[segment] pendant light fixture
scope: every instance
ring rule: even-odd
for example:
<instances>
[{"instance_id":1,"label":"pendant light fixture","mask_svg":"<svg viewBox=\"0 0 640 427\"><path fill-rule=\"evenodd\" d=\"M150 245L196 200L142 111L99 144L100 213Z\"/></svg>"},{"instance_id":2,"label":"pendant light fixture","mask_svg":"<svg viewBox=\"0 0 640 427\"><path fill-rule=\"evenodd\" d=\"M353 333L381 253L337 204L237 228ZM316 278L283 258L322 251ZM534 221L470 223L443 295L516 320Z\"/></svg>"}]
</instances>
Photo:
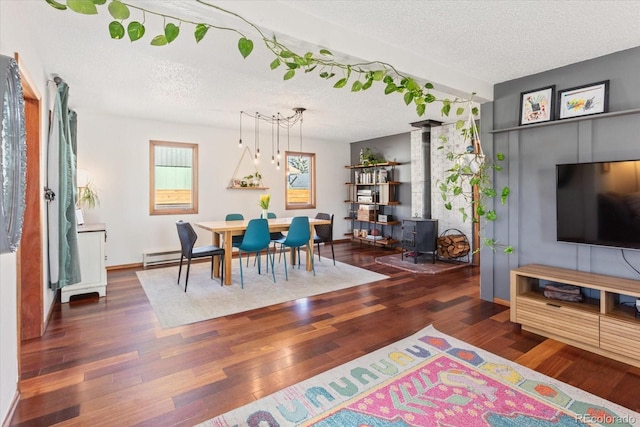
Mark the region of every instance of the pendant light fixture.
<instances>
[{"instance_id":1,"label":"pendant light fixture","mask_svg":"<svg viewBox=\"0 0 640 427\"><path fill-rule=\"evenodd\" d=\"M272 125L271 163L275 165L278 171L280 167L281 154L280 147L280 129L283 128L287 130L287 151L290 151L290 129L296 125L299 125L299 145L300 153L302 150L302 130L303 114L306 108L300 107L293 108L294 114L290 116L282 116L279 112L275 115L268 116L257 112L253 115L240 111L240 136L238 144L239 148L243 148L242 133L242 116L246 115L254 119L254 164L259 163L260 155L260 121L264 121Z\"/></svg>"}]
</instances>

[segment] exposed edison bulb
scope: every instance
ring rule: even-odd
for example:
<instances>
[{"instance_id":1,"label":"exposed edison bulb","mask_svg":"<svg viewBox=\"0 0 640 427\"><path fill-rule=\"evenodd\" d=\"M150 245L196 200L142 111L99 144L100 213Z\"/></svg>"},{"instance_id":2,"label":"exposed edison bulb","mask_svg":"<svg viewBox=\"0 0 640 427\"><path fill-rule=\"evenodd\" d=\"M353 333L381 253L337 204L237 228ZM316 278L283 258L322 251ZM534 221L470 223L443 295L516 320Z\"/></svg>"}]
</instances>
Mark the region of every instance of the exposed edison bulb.
<instances>
[{"instance_id":1,"label":"exposed edison bulb","mask_svg":"<svg viewBox=\"0 0 640 427\"><path fill-rule=\"evenodd\" d=\"M280 162L278 161L276 165L276 169L279 170L280 170Z\"/></svg>"},{"instance_id":2,"label":"exposed edison bulb","mask_svg":"<svg viewBox=\"0 0 640 427\"><path fill-rule=\"evenodd\" d=\"M258 147L256 153L256 158L259 158L260 156L260 150Z\"/></svg>"},{"instance_id":3,"label":"exposed edison bulb","mask_svg":"<svg viewBox=\"0 0 640 427\"><path fill-rule=\"evenodd\" d=\"M278 150L277 153L277 159L279 160L281 157L280 150Z\"/></svg>"},{"instance_id":4,"label":"exposed edison bulb","mask_svg":"<svg viewBox=\"0 0 640 427\"><path fill-rule=\"evenodd\" d=\"M242 148L242 140L241 138L239 139L238 148Z\"/></svg>"},{"instance_id":5,"label":"exposed edison bulb","mask_svg":"<svg viewBox=\"0 0 640 427\"><path fill-rule=\"evenodd\" d=\"M275 159L273 155L272 154L271 160L271 164L274 164L275 163Z\"/></svg>"}]
</instances>

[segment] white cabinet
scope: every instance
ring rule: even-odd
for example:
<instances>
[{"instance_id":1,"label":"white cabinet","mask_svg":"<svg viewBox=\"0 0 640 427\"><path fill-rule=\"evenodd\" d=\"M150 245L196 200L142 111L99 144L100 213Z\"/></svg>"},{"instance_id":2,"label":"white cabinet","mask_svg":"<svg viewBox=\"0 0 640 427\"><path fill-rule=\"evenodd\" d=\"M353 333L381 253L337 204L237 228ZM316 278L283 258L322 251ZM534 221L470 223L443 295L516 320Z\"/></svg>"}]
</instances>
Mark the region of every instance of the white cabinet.
<instances>
[{"instance_id":1,"label":"white cabinet","mask_svg":"<svg viewBox=\"0 0 640 427\"><path fill-rule=\"evenodd\" d=\"M106 256L105 248L106 242L106 229L105 224L85 224L78 227L78 240L81 274L81 282L76 284L66 286L61 289L61 303L68 303L71 296L76 295L97 292L100 297L106 296L107 279L106 266L105 260Z\"/></svg>"}]
</instances>

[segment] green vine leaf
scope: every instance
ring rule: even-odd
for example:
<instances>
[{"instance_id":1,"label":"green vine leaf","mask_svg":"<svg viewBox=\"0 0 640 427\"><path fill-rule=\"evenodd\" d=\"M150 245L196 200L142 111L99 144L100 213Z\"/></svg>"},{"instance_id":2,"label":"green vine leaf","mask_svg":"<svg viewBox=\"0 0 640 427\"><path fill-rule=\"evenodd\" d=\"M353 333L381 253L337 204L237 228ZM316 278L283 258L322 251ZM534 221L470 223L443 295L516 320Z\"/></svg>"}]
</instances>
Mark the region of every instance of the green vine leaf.
<instances>
[{"instance_id":1,"label":"green vine leaf","mask_svg":"<svg viewBox=\"0 0 640 427\"><path fill-rule=\"evenodd\" d=\"M503 205L505 204L507 199L510 194L510 189L509 187L505 187L502 189L501 196L501 204Z\"/></svg>"},{"instance_id":2,"label":"green vine leaf","mask_svg":"<svg viewBox=\"0 0 640 427\"><path fill-rule=\"evenodd\" d=\"M505 159L505 154L501 152L498 152L496 155L497 160L502 161L506 160Z\"/></svg>"},{"instance_id":3,"label":"green vine leaf","mask_svg":"<svg viewBox=\"0 0 640 427\"><path fill-rule=\"evenodd\" d=\"M276 58L275 60L271 62L270 67L271 70L273 70L277 68L281 65L281 62L279 58Z\"/></svg>"},{"instance_id":4,"label":"green vine leaf","mask_svg":"<svg viewBox=\"0 0 640 427\"><path fill-rule=\"evenodd\" d=\"M377 70L373 72L373 80L377 81L381 81L385 76L385 75L384 71L380 70Z\"/></svg>"},{"instance_id":5,"label":"green vine leaf","mask_svg":"<svg viewBox=\"0 0 640 427\"><path fill-rule=\"evenodd\" d=\"M424 86L426 89L434 89L434 87L432 83L427 82Z\"/></svg>"},{"instance_id":6,"label":"green vine leaf","mask_svg":"<svg viewBox=\"0 0 640 427\"><path fill-rule=\"evenodd\" d=\"M385 92L384 90L385 95L387 95L394 92L398 90L398 88L392 81L390 84L389 82L385 88Z\"/></svg>"},{"instance_id":7,"label":"green vine leaf","mask_svg":"<svg viewBox=\"0 0 640 427\"><path fill-rule=\"evenodd\" d=\"M150 44L153 46L163 46L167 44L168 43L166 38L165 35L156 35L152 40Z\"/></svg>"},{"instance_id":8,"label":"green vine leaf","mask_svg":"<svg viewBox=\"0 0 640 427\"><path fill-rule=\"evenodd\" d=\"M164 31L167 42L167 43L171 43L173 41L178 37L180 29L179 27L172 23L168 23L165 27Z\"/></svg>"},{"instance_id":9,"label":"green vine leaf","mask_svg":"<svg viewBox=\"0 0 640 427\"><path fill-rule=\"evenodd\" d=\"M238 44L238 49L243 57L244 58L246 59L251 53L253 49L253 41L250 40L244 37L243 37L239 39ZM283 56L284 58L284 55L280 55Z\"/></svg>"},{"instance_id":10,"label":"green vine leaf","mask_svg":"<svg viewBox=\"0 0 640 427\"><path fill-rule=\"evenodd\" d=\"M108 6L108 10L112 17L117 20L125 20L129 18L130 12L128 6L124 4L118 0L113 0Z\"/></svg>"},{"instance_id":11,"label":"green vine leaf","mask_svg":"<svg viewBox=\"0 0 640 427\"><path fill-rule=\"evenodd\" d=\"M346 85L347 81L347 78L342 78L335 83L333 87L336 88L342 88Z\"/></svg>"},{"instance_id":12,"label":"green vine leaf","mask_svg":"<svg viewBox=\"0 0 640 427\"><path fill-rule=\"evenodd\" d=\"M463 120L460 120L456 121L456 130L458 130L462 129L465 125L465 121Z\"/></svg>"},{"instance_id":13,"label":"green vine leaf","mask_svg":"<svg viewBox=\"0 0 640 427\"><path fill-rule=\"evenodd\" d=\"M356 80L352 85L351 91L353 92L357 92L361 90L362 90L363 86L362 82L361 82L358 80Z\"/></svg>"},{"instance_id":14,"label":"green vine leaf","mask_svg":"<svg viewBox=\"0 0 640 427\"><path fill-rule=\"evenodd\" d=\"M420 103L422 104L417 104L416 109L418 116L422 116L425 114L426 110L426 104Z\"/></svg>"},{"instance_id":15,"label":"green vine leaf","mask_svg":"<svg viewBox=\"0 0 640 427\"><path fill-rule=\"evenodd\" d=\"M197 24L194 33L195 39L198 44L203 38L204 38L207 33L210 27L204 24Z\"/></svg>"},{"instance_id":16,"label":"green vine leaf","mask_svg":"<svg viewBox=\"0 0 640 427\"><path fill-rule=\"evenodd\" d=\"M63 4L59 3L54 0L46 0L47 3L54 8L58 10L67 10L67 6Z\"/></svg>"},{"instance_id":17,"label":"green vine leaf","mask_svg":"<svg viewBox=\"0 0 640 427\"><path fill-rule=\"evenodd\" d=\"M112 21L109 25L109 32L112 39L121 39L125 36L125 31L124 27L120 22L116 21Z\"/></svg>"},{"instance_id":18,"label":"green vine leaf","mask_svg":"<svg viewBox=\"0 0 640 427\"><path fill-rule=\"evenodd\" d=\"M465 110L466 109L462 107L458 107L456 111L456 115L459 116L463 114L464 114Z\"/></svg>"},{"instance_id":19,"label":"green vine leaf","mask_svg":"<svg viewBox=\"0 0 640 427\"><path fill-rule=\"evenodd\" d=\"M293 69L289 69L284 75L283 80L289 80L295 76L295 70Z\"/></svg>"},{"instance_id":20,"label":"green vine leaf","mask_svg":"<svg viewBox=\"0 0 640 427\"><path fill-rule=\"evenodd\" d=\"M92 15L98 13L96 5L94 4L92 0L67 0L67 7L76 12L81 14Z\"/></svg>"},{"instance_id":21,"label":"green vine leaf","mask_svg":"<svg viewBox=\"0 0 640 427\"><path fill-rule=\"evenodd\" d=\"M412 92L406 92L404 95L404 101L406 105L412 104L410 103L412 102L414 96Z\"/></svg>"},{"instance_id":22,"label":"green vine leaf","mask_svg":"<svg viewBox=\"0 0 640 427\"><path fill-rule=\"evenodd\" d=\"M133 21L128 24L127 29L127 33L131 41L132 42L133 42L140 39L144 36L145 32L145 28L143 24L139 22L135 21Z\"/></svg>"},{"instance_id":23,"label":"green vine leaf","mask_svg":"<svg viewBox=\"0 0 640 427\"><path fill-rule=\"evenodd\" d=\"M308 73L314 71L317 67L317 65L314 65L314 66L306 68L305 71L305 73Z\"/></svg>"},{"instance_id":24,"label":"green vine leaf","mask_svg":"<svg viewBox=\"0 0 640 427\"><path fill-rule=\"evenodd\" d=\"M325 49L321 49L319 52L320 54L328 56L333 56L333 55L329 50Z\"/></svg>"}]
</instances>

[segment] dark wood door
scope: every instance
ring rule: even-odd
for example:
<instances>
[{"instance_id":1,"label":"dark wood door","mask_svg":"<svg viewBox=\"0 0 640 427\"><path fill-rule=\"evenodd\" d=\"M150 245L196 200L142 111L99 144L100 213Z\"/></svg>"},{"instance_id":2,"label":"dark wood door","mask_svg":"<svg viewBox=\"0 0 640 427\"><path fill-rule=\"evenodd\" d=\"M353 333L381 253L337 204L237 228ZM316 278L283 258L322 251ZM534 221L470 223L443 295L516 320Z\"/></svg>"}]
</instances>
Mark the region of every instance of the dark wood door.
<instances>
[{"instance_id":1,"label":"dark wood door","mask_svg":"<svg viewBox=\"0 0 640 427\"><path fill-rule=\"evenodd\" d=\"M42 205L42 190L43 186L40 180L40 136L41 98L30 84L25 71L18 60L22 78L23 94L25 98L25 114L27 149L26 194L26 205L21 242L18 253L18 311L19 315L18 324L21 340L39 337L44 333L43 307L43 233L41 217Z\"/></svg>"}]
</instances>

